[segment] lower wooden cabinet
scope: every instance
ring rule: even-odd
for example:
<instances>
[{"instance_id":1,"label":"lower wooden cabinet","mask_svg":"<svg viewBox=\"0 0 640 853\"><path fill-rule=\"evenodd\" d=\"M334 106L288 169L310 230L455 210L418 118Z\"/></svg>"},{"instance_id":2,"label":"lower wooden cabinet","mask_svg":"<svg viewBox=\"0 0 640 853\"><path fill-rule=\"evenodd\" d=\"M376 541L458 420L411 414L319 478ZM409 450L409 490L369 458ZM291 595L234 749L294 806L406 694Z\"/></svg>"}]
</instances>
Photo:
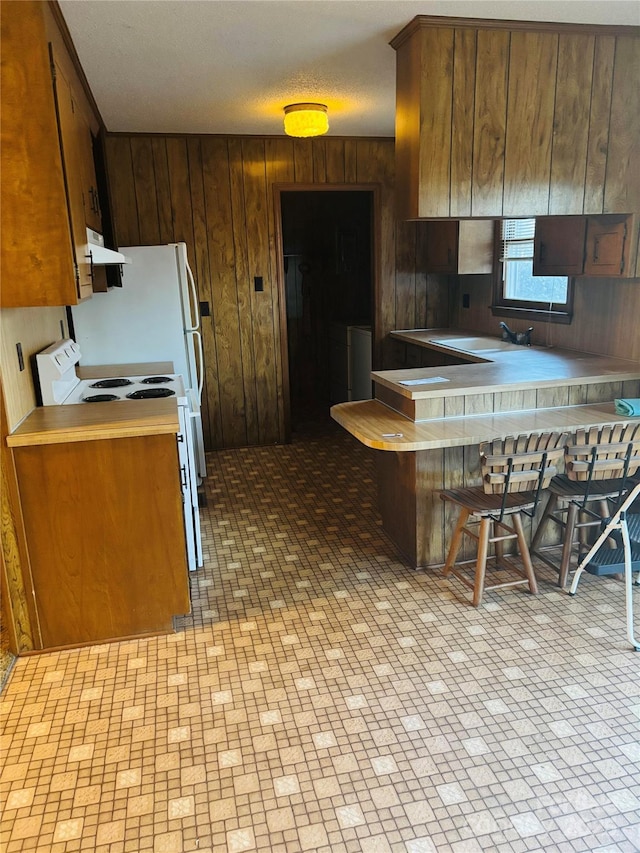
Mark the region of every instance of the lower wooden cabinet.
<instances>
[{"instance_id":1,"label":"lower wooden cabinet","mask_svg":"<svg viewBox=\"0 0 640 853\"><path fill-rule=\"evenodd\" d=\"M190 612L189 590L176 438L173 434L19 447L13 449L26 535L37 616L44 648L79 645L173 630L173 616Z\"/></svg>"},{"instance_id":2,"label":"lower wooden cabinet","mask_svg":"<svg viewBox=\"0 0 640 853\"><path fill-rule=\"evenodd\" d=\"M533 267L534 275L550 275L620 277L629 277L635 274L630 259L634 233L634 217L625 215L605 215L601 216L588 216L544 217L536 218Z\"/></svg>"}]
</instances>

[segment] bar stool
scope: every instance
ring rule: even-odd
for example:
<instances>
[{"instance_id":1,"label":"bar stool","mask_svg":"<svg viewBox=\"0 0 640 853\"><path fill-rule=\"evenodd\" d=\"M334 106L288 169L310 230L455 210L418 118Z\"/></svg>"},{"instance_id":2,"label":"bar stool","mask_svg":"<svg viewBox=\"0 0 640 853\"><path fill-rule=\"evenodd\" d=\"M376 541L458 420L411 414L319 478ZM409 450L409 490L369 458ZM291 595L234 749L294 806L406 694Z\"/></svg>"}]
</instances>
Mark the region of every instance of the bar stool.
<instances>
[{"instance_id":1,"label":"bar stool","mask_svg":"<svg viewBox=\"0 0 640 853\"><path fill-rule=\"evenodd\" d=\"M563 457L566 434L553 432L536 435L522 435L480 444L482 487L441 491L440 498L460 505L460 512L443 571L445 576L452 574L473 591L472 606L479 607L485 590L527 584L532 595L537 593L537 584L523 527L522 515L533 516L542 490L546 488L557 473L557 466ZM509 569L518 575L518 579L485 586L486 568L490 544L494 544L496 562L499 567ZM455 562L465 534L478 541L476 560ZM516 540L522 561L522 567L504 555L504 541ZM472 582L459 567L471 563L476 564ZM471 526L479 523L479 533L475 532Z\"/></svg>"},{"instance_id":2,"label":"bar stool","mask_svg":"<svg viewBox=\"0 0 640 853\"><path fill-rule=\"evenodd\" d=\"M586 547L589 528L600 528L603 520L611 516L633 484L631 479L640 467L640 424L612 424L579 431L565 449L565 474L554 477L549 487L549 498L531 543L530 553L558 572L558 586L564 587L567 581L573 549L576 544ZM562 529L562 551L559 564L540 549L543 535L550 521Z\"/></svg>"}]
</instances>

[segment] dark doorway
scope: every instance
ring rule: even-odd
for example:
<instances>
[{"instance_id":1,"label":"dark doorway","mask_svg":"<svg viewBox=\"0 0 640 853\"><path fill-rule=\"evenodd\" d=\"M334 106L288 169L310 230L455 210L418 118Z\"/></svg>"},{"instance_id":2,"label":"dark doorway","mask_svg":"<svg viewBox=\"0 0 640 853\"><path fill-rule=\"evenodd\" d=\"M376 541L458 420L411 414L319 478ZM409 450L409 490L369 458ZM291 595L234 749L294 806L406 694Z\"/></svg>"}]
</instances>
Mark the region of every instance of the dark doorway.
<instances>
[{"instance_id":1,"label":"dark doorway","mask_svg":"<svg viewBox=\"0 0 640 853\"><path fill-rule=\"evenodd\" d=\"M351 191L282 191L281 196L284 283L286 300L287 340L291 416L291 427L293 431L310 422L328 419L330 405L354 398L348 361L351 329L356 326L360 336L358 345L368 347L369 360L371 351L372 299L372 237L373 193L365 190Z\"/></svg>"}]
</instances>

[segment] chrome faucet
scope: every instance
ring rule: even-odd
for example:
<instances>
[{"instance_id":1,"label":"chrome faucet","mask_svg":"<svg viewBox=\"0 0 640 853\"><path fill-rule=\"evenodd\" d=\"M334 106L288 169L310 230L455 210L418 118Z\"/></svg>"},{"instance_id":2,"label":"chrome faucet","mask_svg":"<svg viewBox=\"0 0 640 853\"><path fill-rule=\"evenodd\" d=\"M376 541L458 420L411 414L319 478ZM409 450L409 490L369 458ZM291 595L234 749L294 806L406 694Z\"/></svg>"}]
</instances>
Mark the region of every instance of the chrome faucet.
<instances>
[{"instance_id":1,"label":"chrome faucet","mask_svg":"<svg viewBox=\"0 0 640 853\"><path fill-rule=\"evenodd\" d=\"M502 330L502 338L504 341L508 341L513 344L531 346L531 332L533 331L533 327L529 327L525 332L515 332L511 330L505 322L501 321L499 325Z\"/></svg>"}]
</instances>

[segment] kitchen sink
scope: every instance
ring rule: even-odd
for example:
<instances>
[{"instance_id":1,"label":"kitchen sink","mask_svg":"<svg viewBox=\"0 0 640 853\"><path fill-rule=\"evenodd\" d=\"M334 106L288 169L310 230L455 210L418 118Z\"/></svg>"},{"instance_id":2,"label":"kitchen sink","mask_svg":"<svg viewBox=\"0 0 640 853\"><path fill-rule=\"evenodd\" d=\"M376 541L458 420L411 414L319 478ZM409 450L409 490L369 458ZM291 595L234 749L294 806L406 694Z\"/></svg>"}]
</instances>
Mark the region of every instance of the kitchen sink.
<instances>
[{"instance_id":1,"label":"kitchen sink","mask_svg":"<svg viewBox=\"0 0 640 853\"><path fill-rule=\"evenodd\" d=\"M436 339L430 339L430 342L438 345L472 353L484 351L500 351L509 348L511 344L500 340L475 337L462 337L458 338Z\"/></svg>"}]
</instances>

